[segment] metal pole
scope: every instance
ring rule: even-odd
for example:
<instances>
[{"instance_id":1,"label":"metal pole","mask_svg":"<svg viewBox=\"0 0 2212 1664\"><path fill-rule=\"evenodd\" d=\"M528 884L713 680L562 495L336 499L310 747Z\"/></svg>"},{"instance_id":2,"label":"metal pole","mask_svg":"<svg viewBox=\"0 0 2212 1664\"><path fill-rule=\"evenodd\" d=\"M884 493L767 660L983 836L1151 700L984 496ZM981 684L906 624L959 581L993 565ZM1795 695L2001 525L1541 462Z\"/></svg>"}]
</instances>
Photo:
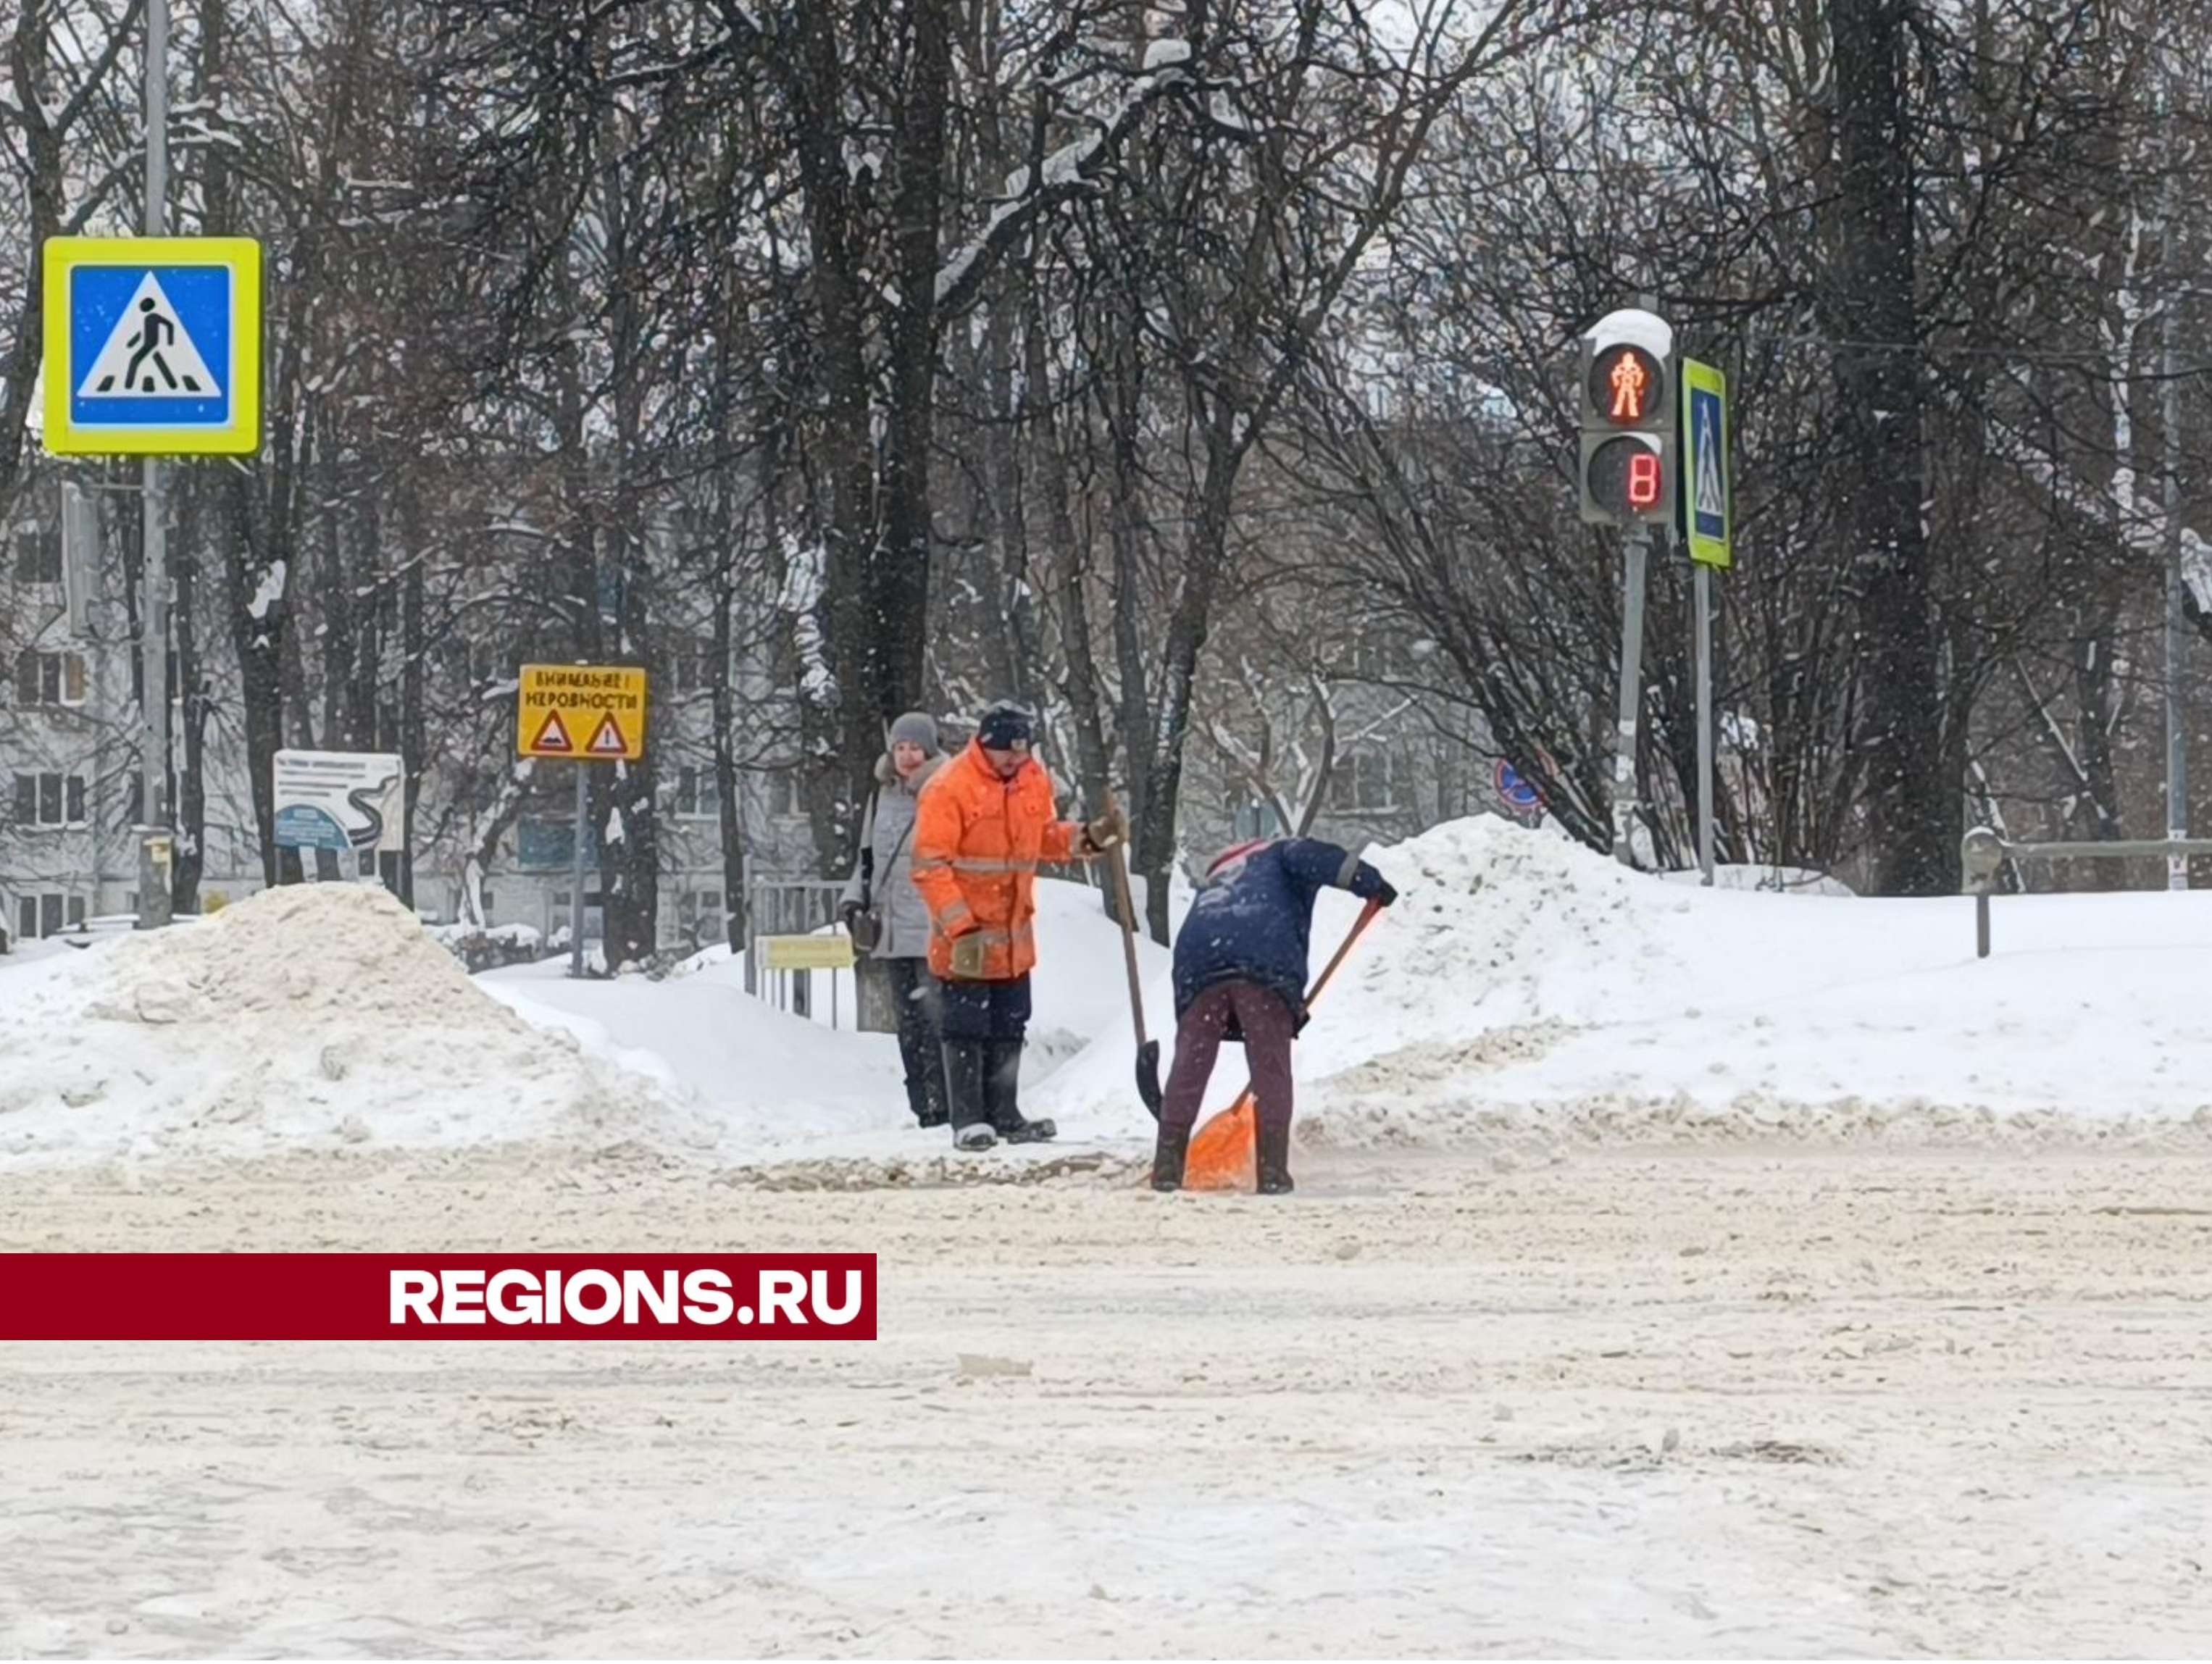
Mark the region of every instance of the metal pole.
<instances>
[{"instance_id":1,"label":"metal pole","mask_svg":"<svg viewBox=\"0 0 2212 1664\"><path fill-rule=\"evenodd\" d=\"M1617 860L1633 866L1632 829L1640 810L1636 795L1636 760L1640 708L1640 671L1644 596L1650 544L1649 532L1640 524L1628 531L1625 562L1623 640L1612 797L1613 853Z\"/></svg>"},{"instance_id":2,"label":"metal pole","mask_svg":"<svg viewBox=\"0 0 2212 1664\"><path fill-rule=\"evenodd\" d=\"M761 902L761 890L757 881L746 884L744 897L746 937L744 971L743 981L744 990L748 995L758 996L761 986L758 977L757 930Z\"/></svg>"},{"instance_id":3,"label":"metal pole","mask_svg":"<svg viewBox=\"0 0 2212 1664\"><path fill-rule=\"evenodd\" d=\"M2180 367L2179 355L2179 296L2173 292L2174 225L2177 216L2176 175L2169 166L2163 185L2163 260L2168 288L2161 323L2163 507L2166 574L2164 685L2166 743L2166 836L2172 841L2188 837L2188 756L2185 692L2189 635L2182 561L2180 487ZM2170 855L2167 863L2167 889L2178 890L2189 889L2189 863L2186 855Z\"/></svg>"},{"instance_id":4,"label":"metal pole","mask_svg":"<svg viewBox=\"0 0 2212 1664\"><path fill-rule=\"evenodd\" d=\"M1709 887L1715 883L1714 769L1715 714L1712 709L1712 665L1711 568L1706 562L1696 562L1693 580L1695 610L1696 701L1698 731L1698 843L1701 884Z\"/></svg>"},{"instance_id":5,"label":"metal pole","mask_svg":"<svg viewBox=\"0 0 2212 1664\"><path fill-rule=\"evenodd\" d=\"M574 771L574 803L572 845L572 889L570 908L571 954L570 977L580 979L585 975L584 963L585 878L586 871L585 849L588 804L588 764L580 761L572 765Z\"/></svg>"},{"instance_id":6,"label":"metal pole","mask_svg":"<svg viewBox=\"0 0 2212 1664\"><path fill-rule=\"evenodd\" d=\"M137 928L165 927L172 919L172 822L167 788L168 735L167 518L160 461L150 456L143 460L141 649L141 809ZM144 233L150 238L165 234L167 167L166 150L167 27L167 0L149 0L143 84L144 161Z\"/></svg>"}]
</instances>

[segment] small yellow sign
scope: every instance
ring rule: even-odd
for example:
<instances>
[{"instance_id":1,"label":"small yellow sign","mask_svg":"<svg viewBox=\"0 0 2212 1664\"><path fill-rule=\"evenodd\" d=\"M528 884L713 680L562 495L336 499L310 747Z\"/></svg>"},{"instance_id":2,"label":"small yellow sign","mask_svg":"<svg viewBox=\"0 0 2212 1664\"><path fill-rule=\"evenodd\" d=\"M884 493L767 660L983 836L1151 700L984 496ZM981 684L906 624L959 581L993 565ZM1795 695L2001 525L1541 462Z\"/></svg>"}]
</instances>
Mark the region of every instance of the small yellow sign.
<instances>
[{"instance_id":1,"label":"small yellow sign","mask_svg":"<svg viewBox=\"0 0 2212 1664\"><path fill-rule=\"evenodd\" d=\"M852 969L856 956L850 938L842 934L765 936L757 938L762 967L771 971L836 970Z\"/></svg>"},{"instance_id":2,"label":"small yellow sign","mask_svg":"<svg viewBox=\"0 0 2212 1664\"><path fill-rule=\"evenodd\" d=\"M518 699L517 754L525 757L592 761L634 761L644 756L647 701L647 672L641 667L535 665L521 666Z\"/></svg>"}]
</instances>

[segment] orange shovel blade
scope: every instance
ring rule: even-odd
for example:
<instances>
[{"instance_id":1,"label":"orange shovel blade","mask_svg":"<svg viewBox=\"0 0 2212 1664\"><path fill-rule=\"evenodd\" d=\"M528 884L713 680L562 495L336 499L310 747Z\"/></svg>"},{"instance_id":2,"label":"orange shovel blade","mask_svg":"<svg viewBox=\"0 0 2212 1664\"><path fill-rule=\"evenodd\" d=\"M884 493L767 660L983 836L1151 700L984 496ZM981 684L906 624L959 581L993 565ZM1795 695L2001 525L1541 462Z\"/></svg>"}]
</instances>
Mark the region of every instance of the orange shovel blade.
<instances>
[{"instance_id":1,"label":"orange shovel blade","mask_svg":"<svg viewBox=\"0 0 2212 1664\"><path fill-rule=\"evenodd\" d=\"M1256 1120L1253 1096L1247 1091L1229 1108L1204 1122L1193 1135L1186 1156L1184 1187L1187 1190L1207 1192L1236 1191L1251 1192L1256 1190Z\"/></svg>"}]
</instances>

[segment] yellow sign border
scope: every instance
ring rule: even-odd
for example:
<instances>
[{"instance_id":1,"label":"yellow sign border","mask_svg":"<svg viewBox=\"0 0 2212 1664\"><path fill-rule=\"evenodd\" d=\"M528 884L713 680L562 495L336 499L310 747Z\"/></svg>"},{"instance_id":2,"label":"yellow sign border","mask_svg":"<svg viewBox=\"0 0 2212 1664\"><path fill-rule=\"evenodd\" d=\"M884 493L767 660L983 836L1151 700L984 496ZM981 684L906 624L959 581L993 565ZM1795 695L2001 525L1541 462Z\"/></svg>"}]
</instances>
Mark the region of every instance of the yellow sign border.
<instances>
[{"instance_id":1,"label":"yellow sign border","mask_svg":"<svg viewBox=\"0 0 2212 1664\"><path fill-rule=\"evenodd\" d=\"M1730 416L1725 374L1716 366L1686 358L1680 361L1680 484L1681 527L1691 560L1723 569L1732 568L1734 519L1732 470L1730 465ZM1723 531L1717 538L1697 531L1694 487L1698 448L1692 417L1694 392L1701 391L1716 396L1720 404L1719 462L1723 505Z\"/></svg>"},{"instance_id":2,"label":"yellow sign border","mask_svg":"<svg viewBox=\"0 0 2212 1664\"><path fill-rule=\"evenodd\" d=\"M47 240L42 253L45 301L43 337L45 449L58 456L138 455L252 455L261 448L262 252L258 241L246 238L114 238L56 237ZM70 415L70 271L83 266L147 266L161 265L226 265L232 274L232 416L225 427L140 428L78 427Z\"/></svg>"},{"instance_id":3,"label":"yellow sign border","mask_svg":"<svg viewBox=\"0 0 2212 1664\"><path fill-rule=\"evenodd\" d=\"M646 756L650 703L648 671L643 666L627 665L535 663L519 666L516 690L516 755L520 758L552 762L637 762ZM548 673L582 671L618 675L633 679L636 701L635 745L629 744L629 735L617 719L617 731L623 733L626 748L620 753L591 753L581 749L570 752L543 752L532 749L529 708L525 702L534 677ZM571 733L580 748L590 742L587 735ZM550 708L565 713L586 707L556 705Z\"/></svg>"}]
</instances>

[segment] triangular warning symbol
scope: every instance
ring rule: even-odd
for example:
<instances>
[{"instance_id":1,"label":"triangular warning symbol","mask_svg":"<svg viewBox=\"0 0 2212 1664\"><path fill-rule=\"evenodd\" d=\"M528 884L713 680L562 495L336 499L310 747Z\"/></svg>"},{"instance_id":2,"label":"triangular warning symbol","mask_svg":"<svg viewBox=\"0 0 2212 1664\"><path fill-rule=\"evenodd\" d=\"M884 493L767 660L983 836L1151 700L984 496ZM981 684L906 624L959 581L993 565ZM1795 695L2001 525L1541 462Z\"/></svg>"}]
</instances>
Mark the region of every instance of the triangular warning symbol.
<instances>
[{"instance_id":1,"label":"triangular warning symbol","mask_svg":"<svg viewBox=\"0 0 2212 1664\"><path fill-rule=\"evenodd\" d=\"M530 748L533 754L572 753L575 748L557 710L549 712Z\"/></svg>"},{"instance_id":2,"label":"triangular warning symbol","mask_svg":"<svg viewBox=\"0 0 2212 1664\"><path fill-rule=\"evenodd\" d=\"M76 391L82 398L220 398L222 389L183 325L179 314L153 272L148 271Z\"/></svg>"},{"instance_id":3,"label":"triangular warning symbol","mask_svg":"<svg viewBox=\"0 0 2212 1664\"><path fill-rule=\"evenodd\" d=\"M628 749L620 729L611 714L604 715L587 748L592 754L618 756L625 754Z\"/></svg>"}]
</instances>

